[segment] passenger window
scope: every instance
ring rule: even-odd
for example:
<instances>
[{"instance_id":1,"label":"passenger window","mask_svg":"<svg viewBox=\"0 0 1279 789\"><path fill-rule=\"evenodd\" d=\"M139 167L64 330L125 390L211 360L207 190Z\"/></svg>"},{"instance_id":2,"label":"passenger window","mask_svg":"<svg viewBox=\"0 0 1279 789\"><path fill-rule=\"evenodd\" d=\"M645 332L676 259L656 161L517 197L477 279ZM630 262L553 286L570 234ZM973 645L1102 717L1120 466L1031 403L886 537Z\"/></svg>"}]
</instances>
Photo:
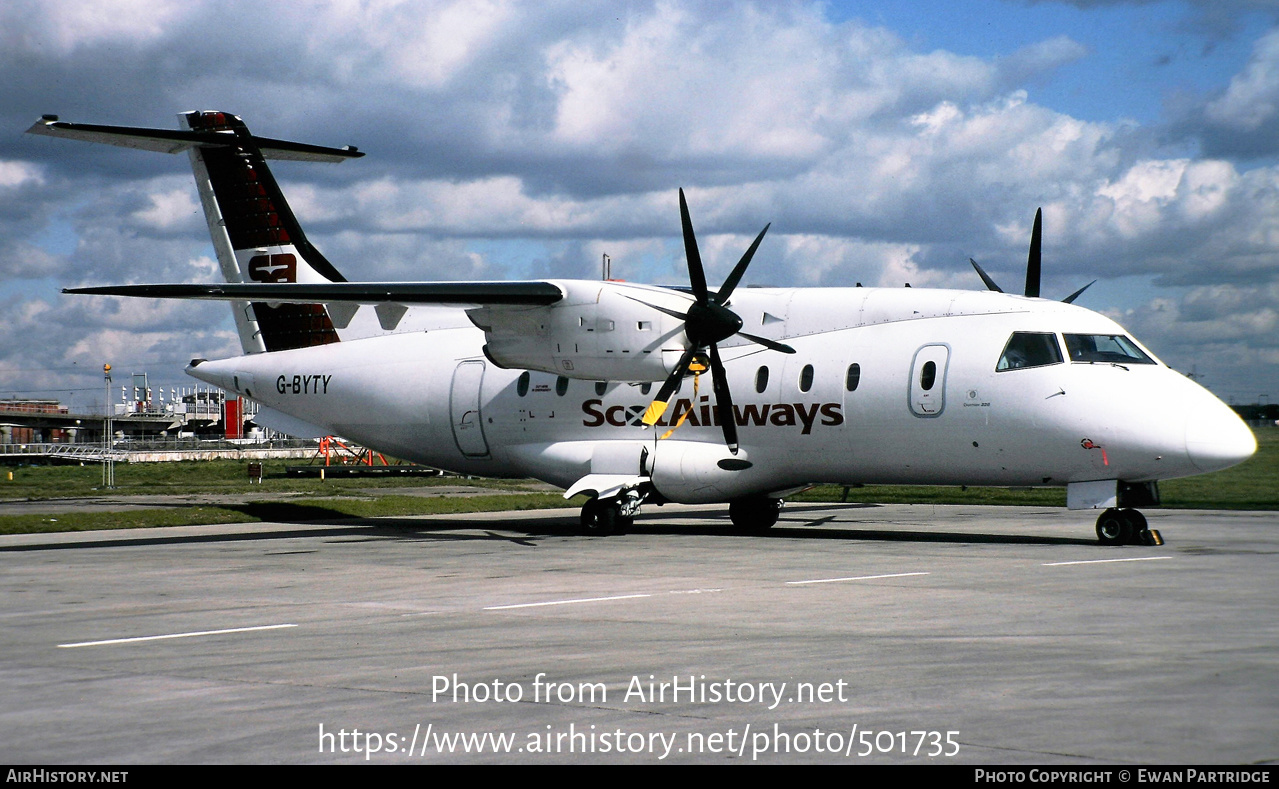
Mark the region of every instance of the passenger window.
<instances>
[{"instance_id":1,"label":"passenger window","mask_svg":"<svg viewBox=\"0 0 1279 789\"><path fill-rule=\"evenodd\" d=\"M528 393L530 382L530 373L526 371L519 376L517 383L517 394L519 397L523 397Z\"/></svg>"},{"instance_id":2,"label":"passenger window","mask_svg":"<svg viewBox=\"0 0 1279 789\"><path fill-rule=\"evenodd\" d=\"M931 390L935 383L937 367L935 361L928 361L923 366L921 372L920 387L925 391Z\"/></svg>"},{"instance_id":3,"label":"passenger window","mask_svg":"<svg viewBox=\"0 0 1279 789\"><path fill-rule=\"evenodd\" d=\"M650 393L652 386L652 382L644 382L640 388L642 395L647 395Z\"/></svg>"},{"instance_id":4,"label":"passenger window","mask_svg":"<svg viewBox=\"0 0 1279 789\"><path fill-rule=\"evenodd\" d=\"M767 366L761 366L757 371L755 379L755 388L757 393L763 393L767 387L769 379L769 370Z\"/></svg>"},{"instance_id":5,"label":"passenger window","mask_svg":"<svg viewBox=\"0 0 1279 789\"><path fill-rule=\"evenodd\" d=\"M1043 366L1062 363L1063 359L1055 335L1051 333L1017 332L1009 340L997 365L997 371L1002 371Z\"/></svg>"},{"instance_id":6,"label":"passenger window","mask_svg":"<svg viewBox=\"0 0 1279 789\"><path fill-rule=\"evenodd\" d=\"M1119 335L1099 335L1065 334L1065 339L1068 353L1072 362L1095 362L1125 364L1155 364L1154 360L1146 354L1129 338Z\"/></svg>"},{"instance_id":7,"label":"passenger window","mask_svg":"<svg viewBox=\"0 0 1279 789\"><path fill-rule=\"evenodd\" d=\"M601 397L605 394L607 387L607 382L600 381L595 383L595 389L596 395Z\"/></svg>"},{"instance_id":8,"label":"passenger window","mask_svg":"<svg viewBox=\"0 0 1279 789\"><path fill-rule=\"evenodd\" d=\"M812 365L805 365L801 372L799 382L799 388L801 392L808 392L812 387L814 376L814 369Z\"/></svg>"},{"instance_id":9,"label":"passenger window","mask_svg":"<svg viewBox=\"0 0 1279 789\"><path fill-rule=\"evenodd\" d=\"M563 376L557 376L555 391L557 395L562 396L567 393L569 383L569 379Z\"/></svg>"},{"instance_id":10,"label":"passenger window","mask_svg":"<svg viewBox=\"0 0 1279 789\"><path fill-rule=\"evenodd\" d=\"M859 363L855 363L849 366L846 375L846 389L849 393L855 391L859 386L861 372Z\"/></svg>"}]
</instances>

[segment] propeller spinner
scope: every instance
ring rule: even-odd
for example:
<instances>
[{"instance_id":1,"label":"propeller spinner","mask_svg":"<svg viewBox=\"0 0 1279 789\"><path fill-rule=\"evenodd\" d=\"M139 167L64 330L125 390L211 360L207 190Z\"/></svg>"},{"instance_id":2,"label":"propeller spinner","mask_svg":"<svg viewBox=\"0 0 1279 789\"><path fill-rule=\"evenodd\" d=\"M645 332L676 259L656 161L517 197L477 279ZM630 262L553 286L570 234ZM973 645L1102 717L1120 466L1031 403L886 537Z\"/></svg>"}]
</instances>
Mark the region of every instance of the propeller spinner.
<instances>
[{"instance_id":1,"label":"propeller spinner","mask_svg":"<svg viewBox=\"0 0 1279 789\"><path fill-rule=\"evenodd\" d=\"M683 236L694 301L685 313L644 302L646 306L683 320L689 345L644 414L642 422L650 426L656 424L668 407L671 399L683 378L691 372L699 373L708 366L712 373L715 405L726 443L731 452L736 454L739 448L735 413L725 371L719 354L718 343L733 336L738 335L772 350L787 353L795 353L791 346L741 331L744 321L726 306L733 291L741 280L749 264L768 229L768 225L759 233L717 292L709 292L684 193L681 187L679 194Z\"/></svg>"}]
</instances>

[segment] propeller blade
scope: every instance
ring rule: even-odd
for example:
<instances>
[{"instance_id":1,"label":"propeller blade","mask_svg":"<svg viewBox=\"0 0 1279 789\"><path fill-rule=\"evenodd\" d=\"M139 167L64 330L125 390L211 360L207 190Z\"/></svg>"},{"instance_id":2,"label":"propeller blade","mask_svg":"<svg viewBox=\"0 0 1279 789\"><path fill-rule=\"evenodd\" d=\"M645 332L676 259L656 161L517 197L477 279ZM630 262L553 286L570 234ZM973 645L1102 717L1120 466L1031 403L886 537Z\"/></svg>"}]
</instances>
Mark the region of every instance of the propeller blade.
<instances>
[{"instance_id":1,"label":"propeller blade","mask_svg":"<svg viewBox=\"0 0 1279 789\"><path fill-rule=\"evenodd\" d=\"M735 412L725 370L719 355L717 344L711 344L709 348L712 371L712 380L715 397L715 406L718 412L726 444L731 453L737 455L739 447Z\"/></svg>"},{"instance_id":2,"label":"propeller blade","mask_svg":"<svg viewBox=\"0 0 1279 789\"><path fill-rule=\"evenodd\" d=\"M1093 281L1082 287L1062 300L1063 303L1072 304L1078 296L1079 296L1098 280L1093 280Z\"/></svg>"},{"instance_id":3,"label":"propeller blade","mask_svg":"<svg viewBox=\"0 0 1279 789\"><path fill-rule=\"evenodd\" d=\"M658 393L642 417L643 424L650 426L656 424L668 407L670 399L675 392L686 371L688 366L697 350L695 347L690 347L684 352L675 368L663 384Z\"/></svg>"},{"instance_id":4,"label":"propeller blade","mask_svg":"<svg viewBox=\"0 0 1279 789\"><path fill-rule=\"evenodd\" d=\"M739 283L762 240L771 225L771 222L764 227L744 254L716 294L715 301L722 305L727 302L733 291Z\"/></svg>"},{"instance_id":5,"label":"propeller blade","mask_svg":"<svg viewBox=\"0 0 1279 789\"><path fill-rule=\"evenodd\" d=\"M974 259L970 258L970 262L978 274L989 290L996 292L1003 293L1002 289L994 281L982 268Z\"/></svg>"},{"instance_id":6,"label":"propeller blade","mask_svg":"<svg viewBox=\"0 0 1279 789\"><path fill-rule=\"evenodd\" d=\"M1038 298L1040 295L1041 265L1042 219L1042 208L1039 208L1036 214L1033 226L1027 268L1025 296Z\"/></svg>"},{"instance_id":7,"label":"propeller blade","mask_svg":"<svg viewBox=\"0 0 1279 789\"><path fill-rule=\"evenodd\" d=\"M704 272L683 189L681 187L679 193L683 236L690 279L694 294L699 304L704 305L708 304L708 291Z\"/></svg>"},{"instance_id":8,"label":"propeller blade","mask_svg":"<svg viewBox=\"0 0 1279 789\"><path fill-rule=\"evenodd\" d=\"M661 419L682 379L692 369L702 373L706 358L699 355L702 349L709 349L715 405L729 450L736 455L739 449L735 409L717 343L738 334L769 349L785 353L796 353L790 346L765 338L741 332L742 318L724 305L742 279L749 264L771 225L765 225L711 300L684 192L681 187L679 194L682 229L690 280L695 300L684 313L626 296L666 315L683 320L686 334L690 344L642 417L642 423L651 427Z\"/></svg>"},{"instance_id":9,"label":"propeller blade","mask_svg":"<svg viewBox=\"0 0 1279 789\"><path fill-rule=\"evenodd\" d=\"M797 353L791 346L762 337L739 331L737 334L757 344L759 344L771 350L778 351L783 353L792 354Z\"/></svg>"},{"instance_id":10,"label":"propeller blade","mask_svg":"<svg viewBox=\"0 0 1279 789\"><path fill-rule=\"evenodd\" d=\"M682 313L672 309L649 303L623 293L624 297L658 311L681 320L687 321L689 317L687 313Z\"/></svg>"}]
</instances>

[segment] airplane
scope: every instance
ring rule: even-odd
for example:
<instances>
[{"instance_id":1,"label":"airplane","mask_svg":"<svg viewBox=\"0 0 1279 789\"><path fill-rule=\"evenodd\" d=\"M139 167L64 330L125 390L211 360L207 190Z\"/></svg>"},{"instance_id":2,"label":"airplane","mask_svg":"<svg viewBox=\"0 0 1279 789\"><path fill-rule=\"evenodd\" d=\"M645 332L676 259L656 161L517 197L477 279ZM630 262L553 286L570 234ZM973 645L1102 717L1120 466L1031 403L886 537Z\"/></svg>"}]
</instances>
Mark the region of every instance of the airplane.
<instances>
[{"instance_id":1,"label":"airplane","mask_svg":"<svg viewBox=\"0 0 1279 789\"><path fill-rule=\"evenodd\" d=\"M1256 452L1256 438L1236 414L1207 390L1166 365L1115 321L1073 303L1081 289L1061 302L1040 297L1040 219L1034 226L1024 295L1006 293L973 261L987 291L910 288L739 288L769 226L762 230L718 289L708 285L684 191L678 197L690 284L683 286L563 279L505 282L349 282L307 239L265 160L340 162L364 155L354 147L333 148L254 136L239 117L221 111L182 112L177 130L67 123L47 114L29 133L188 156L225 283L70 287L64 293L230 301L244 355L189 362L187 374L259 403L256 423L300 437L343 436L389 455L464 474L536 478L588 497L580 516L584 533L602 535L627 529L643 503L726 503L735 532L759 535L776 523L785 498L816 483L1065 487L1069 510L1100 509L1095 531L1102 545L1161 544L1138 508L1159 505L1158 481L1216 471L1242 462ZM468 321L447 329L397 330L410 307L441 304L463 310ZM382 331L353 340L347 330L360 307L372 305Z\"/></svg>"}]
</instances>

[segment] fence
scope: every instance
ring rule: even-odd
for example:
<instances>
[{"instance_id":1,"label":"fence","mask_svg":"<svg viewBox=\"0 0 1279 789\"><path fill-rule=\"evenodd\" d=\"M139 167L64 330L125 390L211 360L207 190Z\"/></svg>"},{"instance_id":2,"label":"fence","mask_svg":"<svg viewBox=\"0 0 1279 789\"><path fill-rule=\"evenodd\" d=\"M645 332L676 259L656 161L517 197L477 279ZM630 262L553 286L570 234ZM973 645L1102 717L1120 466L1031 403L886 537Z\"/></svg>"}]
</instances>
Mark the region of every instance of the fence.
<instances>
[{"instance_id":1,"label":"fence","mask_svg":"<svg viewBox=\"0 0 1279 789\"><path fill-rule=\"evenodd\" d=\"M109 450L100 443L22 443L0 444L0 461L47 459L77 461L153 462L223 458L240 459L307 458L315 456L318 450L317 441L304 439L279 439L267 441L231 440L201 440L189 438L167 437L141 440L117 440Z\"/></svg>"}]
</instances>

